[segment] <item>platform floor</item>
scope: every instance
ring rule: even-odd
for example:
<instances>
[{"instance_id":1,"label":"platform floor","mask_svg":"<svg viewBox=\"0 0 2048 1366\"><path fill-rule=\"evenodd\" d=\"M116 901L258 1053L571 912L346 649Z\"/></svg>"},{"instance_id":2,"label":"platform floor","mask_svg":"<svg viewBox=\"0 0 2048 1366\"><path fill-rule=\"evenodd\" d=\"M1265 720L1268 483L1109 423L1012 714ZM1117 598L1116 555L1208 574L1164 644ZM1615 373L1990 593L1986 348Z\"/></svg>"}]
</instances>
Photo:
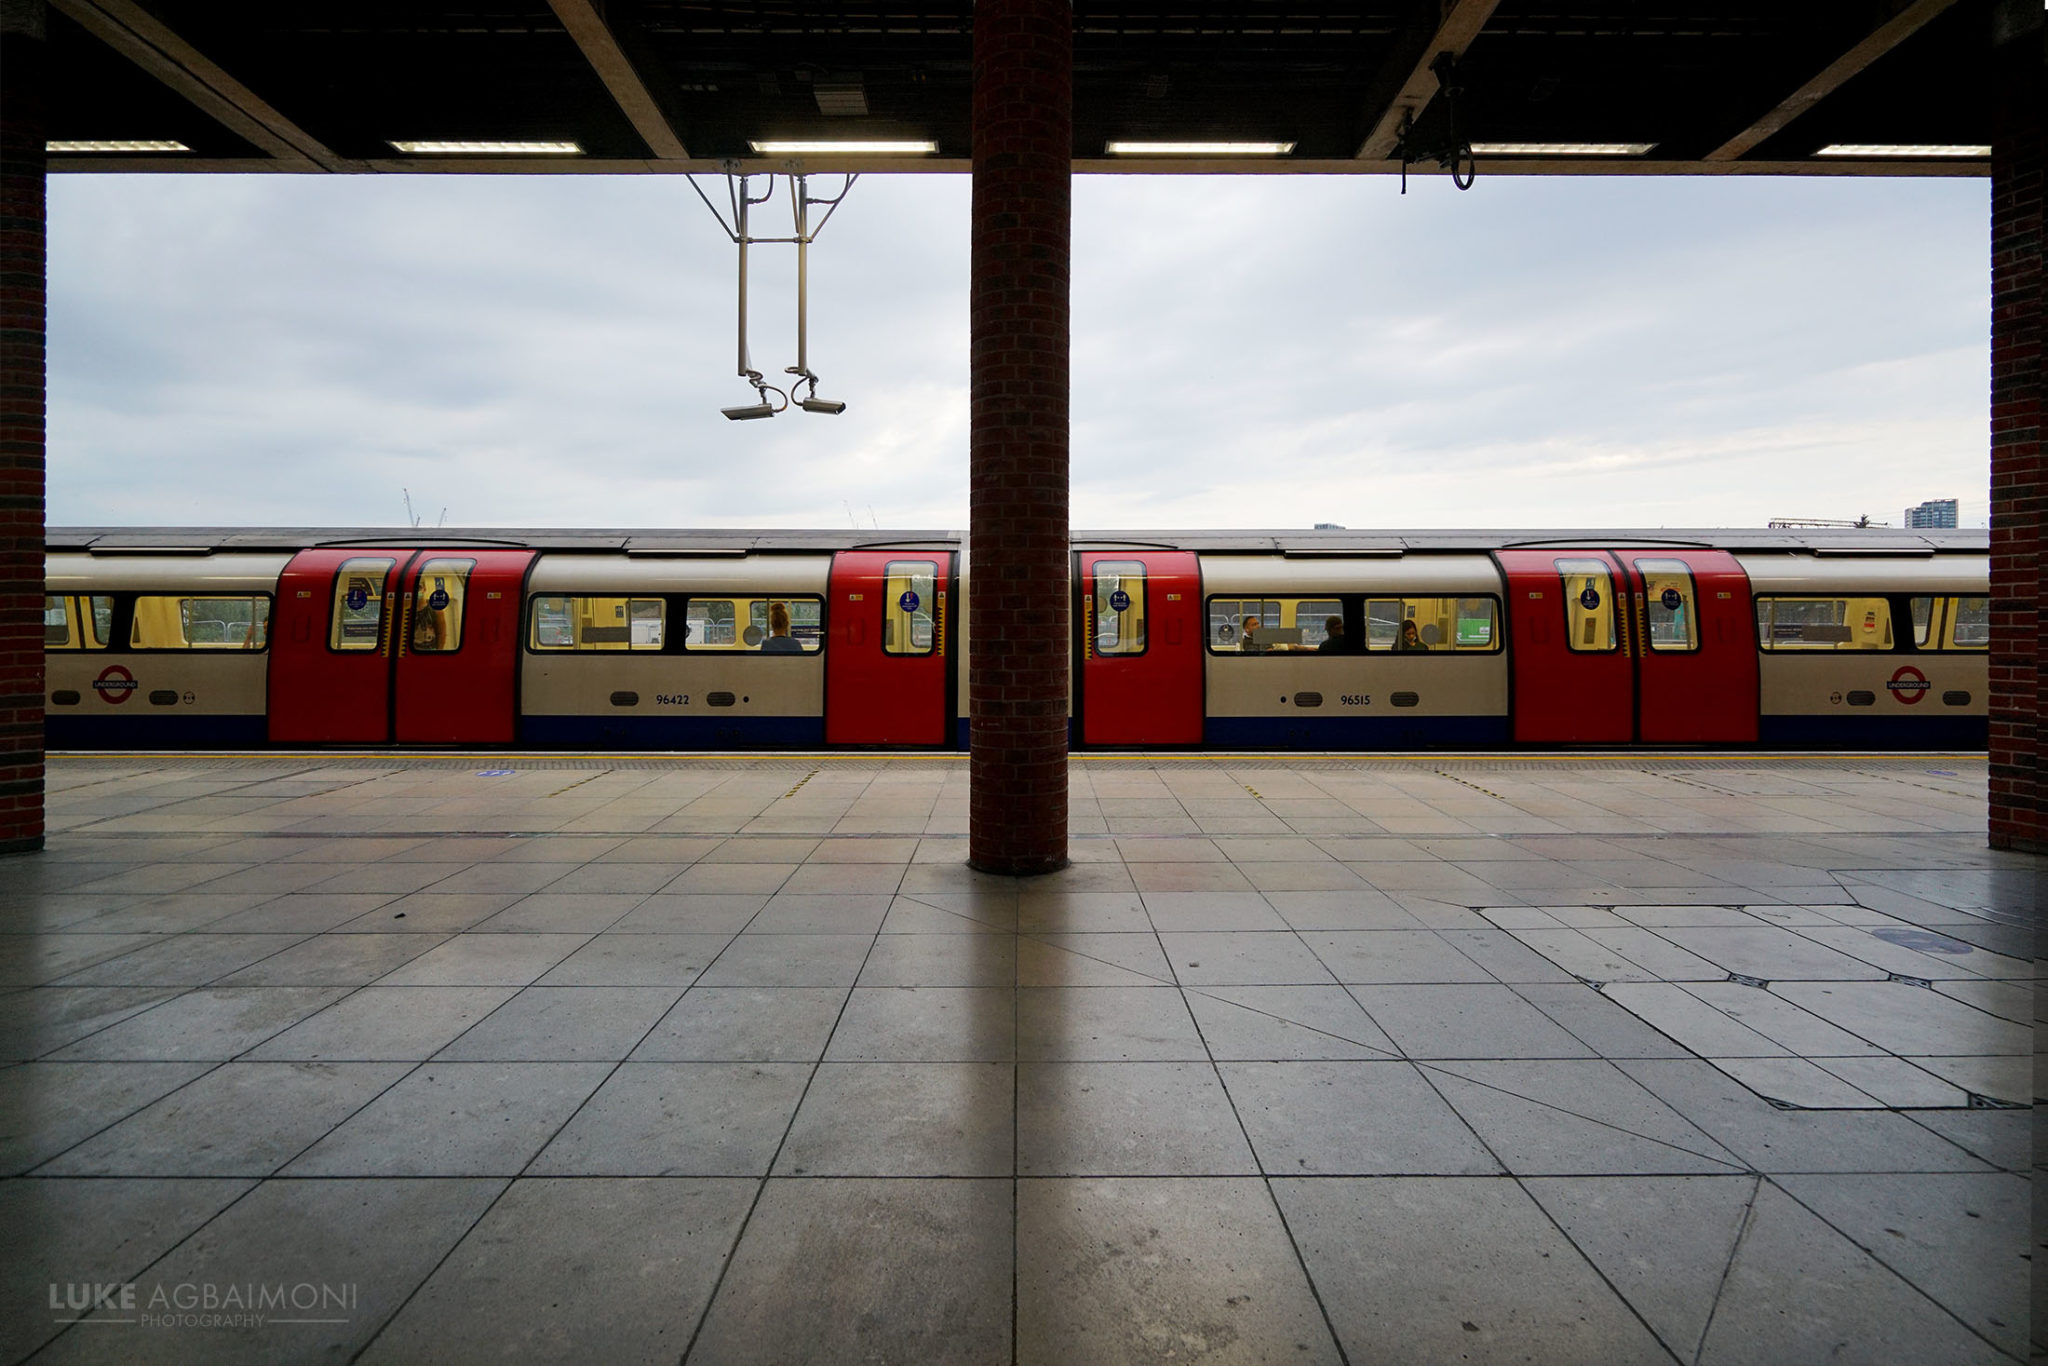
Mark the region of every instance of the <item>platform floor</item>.
<instances>
[{"instance_id":1,"label":"platform floor","mask_svg":"<svg viewBox=\"0 0 2048 1366\"><path fill-rule=\"evenodd\" d=\"M1982 757L1094 758L1073 764L1073 868L1022 882L965 869L966 762L951 757L270 756L53 759L49 850L0 863L0 1361L1096 1362L1965 1363L2027 1358L2033 943L2041 862L1985 850Z\"/></svg>"}]
</instances>

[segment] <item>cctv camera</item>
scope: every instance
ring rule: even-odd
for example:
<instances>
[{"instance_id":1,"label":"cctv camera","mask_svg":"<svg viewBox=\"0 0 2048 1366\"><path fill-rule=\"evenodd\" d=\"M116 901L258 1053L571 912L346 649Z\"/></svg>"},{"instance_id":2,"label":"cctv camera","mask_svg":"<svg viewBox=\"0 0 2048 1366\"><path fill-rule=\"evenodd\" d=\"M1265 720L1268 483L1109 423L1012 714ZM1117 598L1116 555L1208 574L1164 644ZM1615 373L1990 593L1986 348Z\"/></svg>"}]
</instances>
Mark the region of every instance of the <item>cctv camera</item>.
<instances>
[{"instance_id":1,"label":"cctv camera","mask_svg":"<svg viewBox=\"0 0 2048 1366\"><path fill-rule=\"evenodd\" d=\"M800 406L809 412L832 414L842 414L847 406L844 402L827 400L812 397L799 400Z\"/></svg>"},{"instance_id":2,"label":"cctv camera","mask_svg":"<svg viewBox=\"0 0 2048 1366\"><path fill-rule=\"evenodd\" d=\"M731 407L720 409L728 420L741 421L772 417L777 410L771 405L764 402L760 404Z\"/></svg>"}]
</instances>

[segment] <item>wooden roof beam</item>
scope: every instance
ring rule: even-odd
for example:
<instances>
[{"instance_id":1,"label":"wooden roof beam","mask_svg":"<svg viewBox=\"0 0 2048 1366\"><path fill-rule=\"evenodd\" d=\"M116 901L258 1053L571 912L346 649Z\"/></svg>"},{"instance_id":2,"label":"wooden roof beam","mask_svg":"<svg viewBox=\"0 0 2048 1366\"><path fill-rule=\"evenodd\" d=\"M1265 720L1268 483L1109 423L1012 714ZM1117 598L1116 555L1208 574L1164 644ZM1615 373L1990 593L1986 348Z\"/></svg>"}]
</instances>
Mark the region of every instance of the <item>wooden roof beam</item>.
<instances>
[{"instance_id":1,"label":"wooden roof beam","mask_svg":"<svg viewBox=\"0 0 2048 1366\"><path fill-rule=\"evenodd\" d=\"M549 0L550 6L629 121L659 161L687 161L687 151L592 0Z\"/></svg>"},{"instance_id":2,"label":"wooden roof beam","mask_svg":"<svg viewBox=\"0 0 2048 1366\"><path fill-rule=\"evenodd\" d=\"M1374 99L1372 129L1356 153L1359 160L1384 160L1392 155L1405 120L1418 118L1440 87L1431 66L1442 53L1461 58L1494 12L1499 0L1437 0L1439 13L1437 26L1418 43L1412 38L1400 44L1375 84L1376 91L1393 85L1391 93Z\"/></svg>"},{"instance_id":3,"label":"wooden roof beam","mask_svg":"<svg viewBox=\"0 0 2048 1366\"><path fill-rule=\"evenodd\" d=\"M232 77L133 0L50 0L51 4L241 138L283 163L278 169L342 171L361 170L362 166L336 154Z\"/></svg>"},{"instance_id":4,"label":"wooden roof beam","mask_svg":"<svg viewBox=\"0 0 2048 1366\"><path fill-rule=\"evenodd\" d=\"M1913 0L1743 131L1706 155L1706 161L1731 161L1741 157L1777 133L1951 7L1956 0Z\"/></svg>"}]
</instances>

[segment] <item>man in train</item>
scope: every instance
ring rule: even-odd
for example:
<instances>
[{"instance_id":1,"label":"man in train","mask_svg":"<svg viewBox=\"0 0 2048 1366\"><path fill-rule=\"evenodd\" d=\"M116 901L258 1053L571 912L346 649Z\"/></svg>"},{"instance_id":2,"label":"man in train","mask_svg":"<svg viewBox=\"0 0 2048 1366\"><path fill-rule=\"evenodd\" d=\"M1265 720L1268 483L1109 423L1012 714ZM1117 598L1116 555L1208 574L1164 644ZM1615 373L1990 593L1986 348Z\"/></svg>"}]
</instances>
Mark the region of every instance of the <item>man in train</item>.
<instances>
[{"instance_id":1,"label":"man in train","mask_svg":"<svg viewBox=\"0 0 2048 1366\"><path fill-rule=\"evenodd\" d=\"M1342 618L1338 616L1330 616L1324 621L1325 639L1317 646L1317 652L1335 654L1350 653L1349 643L1345 637Z\"/></svg>"}]
</instances>

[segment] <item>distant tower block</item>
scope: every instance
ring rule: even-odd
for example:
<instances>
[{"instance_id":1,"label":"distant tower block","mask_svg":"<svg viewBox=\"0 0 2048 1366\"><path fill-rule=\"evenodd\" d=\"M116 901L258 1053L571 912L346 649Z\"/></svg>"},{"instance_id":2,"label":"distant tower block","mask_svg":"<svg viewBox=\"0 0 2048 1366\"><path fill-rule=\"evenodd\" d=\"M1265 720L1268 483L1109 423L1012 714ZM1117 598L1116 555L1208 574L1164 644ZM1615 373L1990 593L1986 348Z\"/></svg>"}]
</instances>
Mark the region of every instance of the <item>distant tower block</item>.
<instances>
[{"instance_id":1,"label":"distant tower block","mask_svg":"<svg viewBox=\"0 0 2048 1366\"><path fill-rule=\"evenodd\" d=\"M1954 499L1927 500L1914 507L1905 510L1903 526L1908 529L1952 529L1958 527L1958 501Z\"/></svg>"}]
</instances>

